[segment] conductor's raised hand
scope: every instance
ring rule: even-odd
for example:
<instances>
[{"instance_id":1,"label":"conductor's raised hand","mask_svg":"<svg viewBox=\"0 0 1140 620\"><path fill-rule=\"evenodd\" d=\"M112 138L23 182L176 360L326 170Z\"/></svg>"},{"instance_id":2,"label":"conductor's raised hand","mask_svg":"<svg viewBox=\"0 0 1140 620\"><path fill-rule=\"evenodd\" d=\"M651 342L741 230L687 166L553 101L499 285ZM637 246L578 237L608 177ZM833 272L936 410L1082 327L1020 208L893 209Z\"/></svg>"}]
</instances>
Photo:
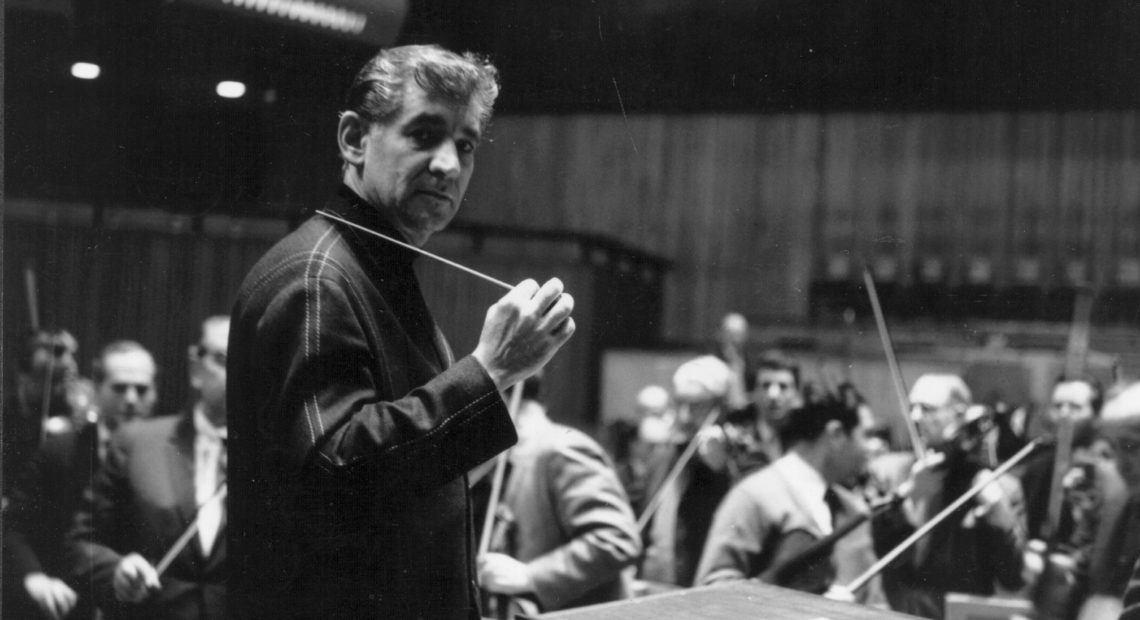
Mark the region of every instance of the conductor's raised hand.
<instances>
[{"instance_id":1,"label":"conductor's raised hand","mask_svg":"<svg viewBox=\"0 0 1140 620\"><path fill-rule=\"evenodd\" d=\"M571 313L574 306L573 296L564 292L562 281L553 277L540 287L533 279L523 281L488 309L479 342L473 355L486 369L500 392L534 374L543 367L574 332L575 326Z\"/></svg>"}]
</instances>

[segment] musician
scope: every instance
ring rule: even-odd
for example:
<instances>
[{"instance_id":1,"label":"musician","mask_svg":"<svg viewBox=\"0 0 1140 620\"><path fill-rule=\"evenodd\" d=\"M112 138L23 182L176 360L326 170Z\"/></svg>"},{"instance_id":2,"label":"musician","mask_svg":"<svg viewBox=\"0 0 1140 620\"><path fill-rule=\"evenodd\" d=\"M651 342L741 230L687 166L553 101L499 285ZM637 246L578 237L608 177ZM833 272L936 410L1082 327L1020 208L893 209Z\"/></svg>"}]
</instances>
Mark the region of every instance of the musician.
<instances>
[{"instance_id":1,"label":"musician","mask_svg":"<svg viewBox=\"0 0 1140 620\"><path fill-rule=\"evenodd\" d=\"M847 583L874 563L868 523L863 524L802 568L777 575L773 569L814 542L831 534L836 526L866 514L869 509L861 497L843 485L865 471L868 450L866 421L856 410L836 401L805 403L787 416L784 435L789 450L778 460L735 485L718 508L698 567L697 584L708 584L752 578L823 595L833 583ZM861 601L866 601L873 588L860 590Z\"/></svg>"},{"instance_id":2,"label":"musician","mask_svg":"<svg viewBox=\"0 0 1140 620\"><path fill-rule=\"evenodd\" d=\"M1116 618L1121 612L1121 598L1129 584L1130 575L1140 556L1140 383L1133 383L1105 403L1099 425L1100 432L1112 446L1115 465L1125 487L1124 494L1106 494L1100 524L1092 550L1089 569L1090 595L1082 607L1080 615L1082 619ZM1135 606L1135 592L1127 600ZM1129 613L1137 614L1134 607Z\"/></svg>"},{"instance_id":3,"label":"musician","mask_svg":"<svg viewBox=\"0 0 1140 620\"><path fill-rule=\"evenodd\" d=\"M552 611L628 598L631 594L622 572L636 562L641 552L641 541L631 507L611 462L599 444L582 432L551 421L540 398L542 382L539 374L526 379L516 423L520 442L510 451L510 472L505 484L490 552L479 559L479 584L489 593L532 598L543 612Z\"/></svg>"},{"instance_id":4,"label":"musician","mask_svg":"<svg viewBox=\"0 0 1140 620\"><path fill-rule=\"evenodd\" d=\"M1093 437L1091 430L1093 422L1099 415L1103 400L1103 391L1099 382L1091 377L1069 378L1059 377L1052 389L1047 423L1049 432L1055 432L1060 416L1066 416L1085 432L1076 433L1087 437L1080 447L1088 447ZM1030 539L1040 539L1044 537L1043 529L1048 510L1049 496L1056 451L1052 445L1040 451L1027 462L1020 477L1025 492L1028 532ZM1072 533L1073 527L1071 519L1064 516L1057 536L1057 540L1066 540ZM1061 515L1068 515L1071 511L1067 508Z\"/></svg>"},{"instance_id":5,"label":"musician","mask_svg":"<svg viewBox=\"0 0 1140 620\"><path fill-rule=\"evenodd\" d=\"M215 315L202 323L199 338L189 349L189 377L194 399L181 415L148 417L123 425L110 439L104 465L93 478L75 519L75 525L69 537L73 566L78 582L92 593L105 618L192 619L222 618L224 614L226 545L221 530L225 521L223 497L216 496L225 478L226 392L226 360L230 318ZM160 577L156 565L197 518L197 532Z\"/></svg>"},{"instance_id":6,"label":"musician","mask_svg":"<svg viewBox=\"0 0 1140 620\"><path fill-rule=\"evenodd\" d=\"M65 538L73 523L73 515L80 505L84 491L106 454L106 444L112 431L133 415L149 415L155 396L154 390L155 364L149 352L134 341L115 341L104 347L94 364L95 392L94 423L51 425L40 448L6 483L7 506L4 513L4 610L13 617L90 618L94 612L88 589L72 578L70 561L66 553ZM139 389L145 389L147 398L140 402L137 397Z\"/></svg>"},{"instance_id":7,"label":"musician","mask_svg":"<svg viewBox=\"0 0 1140 620\"><path fill-rule=\"evenodd\" d=\"M646 530L646 551L641 568L641 577L646 581L690 587L714 512L731 485L723 430L713 424L700 431L701 424L712 416L716 420L728 409L726 402L731 371L725 363L713 356L703 356L684 362L673 375L673 398L676 404L675 421L668 442L662 444L652 457L647 494L651 501L659 496L659 504ZM690 441L697 443L696 456L680 466L678 477L669 480Z\"/></svg>"},{"instance_id":8,"label":"musician","mask_svg":"<svg viewBox=\"0 0 1140 620\"><path fill-rule=\"evenodd\" d=\"M79 343L67 330L53 328L32 332L21 342L17 352L17 371L15 383L6 398L4 406L3 471L13 476L37 448L45 431L58 431L72 424L83 424L91 400L90 385L79 376L76 358Z\"/></svg>"},{"instance_id":9,"label":"musician","mask_svg":"<svg viewBox=\"0 0 1140 620\"><path fill-rule=\"evenodd\" d=\"M1023 495L1017 479L1007 475L985 488L972 503L966 505L901 556L883 574L883 586L892 609L929 618L942 618L946 593L957 592L981 595L994 595L996 584L1011 591L1021 588L1025 531ZM959 376L946 374L925 374L915 382L910 392L911 418L930 453L925 462L890 454L870 462L872 478L880 487L892 492L909 487L906 500L874 520L872 526L877 555L884 555L988 473L987 436L972 424L985 418L973 418L971 391Z\"/></svg>"},{"instance_id":10,"label":"musician","mask_svg":"<svg viewBox=\"0 0 1140 620\"><path fill-rule=\"evenodd\" d=\"M238 617L376 617L475 618L479 615L470 529L467 473L514 443L517 436L500 392L540 369L573 334L572 301L559 280L522 282L488 310L475 352L456 362L422 297L412 262L418 253L317 213L274 247L252 268L240 290L232 315L229 406L232 429L230 480L231 615ZM450 223L462 202L498 91L496 68L472 54L461 56L434 46L407 46L382 50L361 69L350 88L337 130L343 185L323 209L339 218L419 248Z\"/></svg>"}]
</instances>

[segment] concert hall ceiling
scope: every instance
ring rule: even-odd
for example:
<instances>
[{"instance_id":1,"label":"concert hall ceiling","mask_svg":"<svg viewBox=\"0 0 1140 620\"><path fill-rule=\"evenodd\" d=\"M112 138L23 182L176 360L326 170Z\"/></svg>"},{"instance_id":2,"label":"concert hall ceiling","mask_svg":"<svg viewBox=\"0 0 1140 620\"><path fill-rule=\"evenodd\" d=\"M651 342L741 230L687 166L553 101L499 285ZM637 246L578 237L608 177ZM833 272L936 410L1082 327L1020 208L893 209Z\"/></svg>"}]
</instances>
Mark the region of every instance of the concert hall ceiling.
<instances>
[{"instance_id":1,"label":"concert hall ceiling","mask_svg":"<svg viewBox=\"0 0 1140 620\"><path fill-rule=\"evenodd\" d=\"M504 87L499 114L772 112L1135 109L1140 103L1140 3L1118 0L550 0L497 0L319 0L361 6L371 2L405 7L398 42L434 42L491 54L503 72ZM281 133L323 131L335 115L338 98L352 70L375 46L328 35L318 29L279 24L208 6L237 4L239 0L8 0L5 6L5 97L8 191L44 197L99 196L100 185L115 200L125 200L118 170L132 170L140 179L127 184L140 199L161 200L187 176L218 175L220 196L248 194L249 179L272 179L265 155L280 147L264 137ZM243 81L248 89L240 100L220 100L213 88L222 79ZM102 73L97 80L76 80L68 70L78 59L99 63ZM191 167L184 159L164 156L189 150L206 159ZM313 3L317 0L241 0L249 4Z\"/></svg>"}]
</instances>

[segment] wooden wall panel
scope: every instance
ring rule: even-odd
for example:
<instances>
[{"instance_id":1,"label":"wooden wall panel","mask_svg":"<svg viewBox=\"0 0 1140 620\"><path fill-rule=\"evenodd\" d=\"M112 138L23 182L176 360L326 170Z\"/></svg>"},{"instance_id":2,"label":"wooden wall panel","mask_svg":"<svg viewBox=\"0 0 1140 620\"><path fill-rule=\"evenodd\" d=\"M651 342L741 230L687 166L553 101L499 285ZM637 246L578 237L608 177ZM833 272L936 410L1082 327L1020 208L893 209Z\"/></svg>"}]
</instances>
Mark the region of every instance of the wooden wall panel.
<instances>
[{"instance_id":1,"label":"wooden wall panel","mask_svg":"<svg viewBox=\"0 0 1140 620\"><path fill-rule=\"evenodd\" d=\"M979 283L980 262L989 261L989 277L997 292L1023 284L1041 292L1067 284L1066 263L1084 259L1091 278L1107 287L1140 287L1140 111L1002 112L956 114L620 115L521 116L496 118L491 141L481 147L477 168L460 219L476 223L605 235L673 261L665 282L665 314L660 332L664 339L693 343L706 339L722 313L737 309L765 324L802 321L808 316L809 284L829 277L829 258L845 252L851 262L846 281L856 282L861 261L882 256L897 260L897 281L906 284L922 278L925 258L938 259L944 269L935 282L957 287ZM112 218L102 229L27 224L15 219L5 231L6 293L19 289L22 262L33 258L41 272L42 305L76 330L87 350L115 335L136 336L149 346L182 350L186 333L146 332L156 317L184 321L188 329L204 314L228 311L234 289L270 240L235 229L231 234L195 235L176 221L142 230L117 226ZM459 307L457 349L473 345L472 328L497 292L459 278L440 281L441 314ZM580 263L521 260L509 255L485 266L505 280L563 275L578 285ZM23 319L22 296L7 294L6 336ZM1011 313L1024 312L1031 300L1013 297L1002 302ZM182 371L168 361L170 376Z\"/></svg>"},{"instance_id":2,"label":"wooden wall panel","mask_svg":"<svg viewBox=\"0 0 1140 620\"><path fill-rule=\"evenodd\" d=\"M736 308L764 322L807 317L808 284L826 276L833 255L848 255L853 269L867 259L904 285L921 281L928 267L933 286L1005 288L1023 285L1044 291L1067 283L1065 265L1080 257L1101 280L1121 270L1122 255L1140 270L1135 248L1140 241L1137 111L1064 113L866 114L738 116L529 116L497 119L494 143L483 150L464 216L475 221L606 234L676 261L668 280L664 337L679 340L704 339L722 312ZM999 300L1005 313L1034 312L1024 299Z\"/></svg>"}]
</instances>

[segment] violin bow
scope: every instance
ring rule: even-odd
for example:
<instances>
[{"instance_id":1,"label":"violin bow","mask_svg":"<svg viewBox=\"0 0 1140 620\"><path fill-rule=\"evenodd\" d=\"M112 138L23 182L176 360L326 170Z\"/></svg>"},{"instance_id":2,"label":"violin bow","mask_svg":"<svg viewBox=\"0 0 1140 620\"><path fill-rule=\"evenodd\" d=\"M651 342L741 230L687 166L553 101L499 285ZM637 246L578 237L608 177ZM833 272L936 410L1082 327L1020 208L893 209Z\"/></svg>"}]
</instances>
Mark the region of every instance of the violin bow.
<instances>
[{"instance_id":1,"label":"violin bow","mask_svg":"<svg viewBox=\"0 0 1140 620\"><path fill-rule=\"evenodd\" d=\"M508 462L510 450L506 450L497 456L494 471L492 477L492 486L484 519L477 557L485 554L489 551L493 528L503 488L506 466ZM523 380L513 385L509 406L509 414L512 421L516 420L521 405Z\"/></svg>"},{"instance_id":2,"label":"violin bow","mask_svg":"<svg viewBox=\"0 0 1140 620\"><path fill-rule=\"evenodd\" d=\"M1045 523L1045 537L1051 540L1056 538L1060 525L1063 501L1063 480L1071 462L1074 431L1074 423L1068 411L1063 411L1057 422L1055 452ZM1074 301L1073 316L1068 338L1064 371L1064 380L1070 381L1079 379L1084 371L1090 341L1091 310L1095 295L1091 286L1083 285L1078 287Z\"/></svg>"},{"instance_id":3,"label":"violin bow","mask_svg":"<svg viewBox=\"0 0 1140 620\"><path fill-rule=\"evenodd\" d=\"M695 432L683 451L639 517L637 523L638 531L643 531L662 502L667 491L675 482L685 467L697 450L702 433L716 423L721 411L720 406L714 406L705 417L700 426Z\"/></svg>"},{"instance_id":4,"label":"violin bow","mask_svg":"<svg viewBox=\"0 0 1140 620\"><path fill-rule=\"evenodd\" d=\"M990 472L981 480L919 528L893 549L884 555L863 573L850 582L845 588L852 593L862 588L875 576L894 561L899 556L988 486L996 481L1026 458L1043 443L1043 438L1037 437L1027 444L1009 459Z\"/></svg>"},{"instance_id":5,"label":"violin bow","mask_svg":"<svg viewBox=\"0 0 1140 620\"><path fill-rule=\"evenodd\" d=\"M227 485L223 482L210 498L198 506L194 519L154 567L157 574L160 578L177 557L189 543L200 527L201 509L212 502L222 501L227 493Z\"/></svg>"},{"instance_id":6,"label":"violin bow","mask_svg":"<svg viewBox=\"0 0 1140 620\"><path fill-rule=\"evenodd\" d=\"M909 413L909 400L905 381L896 358L879 299L873 277L869 268L864 264L863 278L869 297L881 342L888 365L900 412L903 418L914 453L918 460L924 460L926 455L925 446Z\"/></svg>"},{"instance_id":7,"label":"violin bow","mask_svg":"<svg viewBox=\"0 0 1140 620\"><path fill-rule=\"evenodd\" d=\"M33 334L38 333L41 325L39 312L37 279L34 267L30 262L24 265L24 280L30 327ZM52 384L56 367L54 351L49 356L42 391L41 400L39 438L39 445L43 445L47 435L47 423L50 416L50 411L52 391Z\"/></svg>"}]
</instances>

